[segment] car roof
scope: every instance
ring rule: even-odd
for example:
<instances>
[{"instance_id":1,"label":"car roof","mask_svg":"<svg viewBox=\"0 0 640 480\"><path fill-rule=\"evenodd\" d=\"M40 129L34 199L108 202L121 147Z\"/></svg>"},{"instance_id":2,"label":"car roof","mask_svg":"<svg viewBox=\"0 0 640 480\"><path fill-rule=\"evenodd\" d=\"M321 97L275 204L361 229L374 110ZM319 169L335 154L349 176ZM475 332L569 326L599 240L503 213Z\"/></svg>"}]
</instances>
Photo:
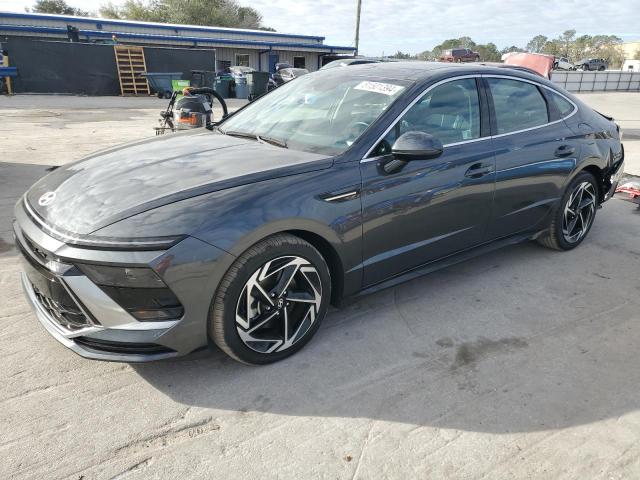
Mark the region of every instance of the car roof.
<instances>
[{"instance_id":1,"label":"car roof","mask_svg":"<svg viewBox=\"0 0 640 480\"><path fill-rule=\"evenodd\" d=\"M399 62L387 62L356 65L348 67L352 73L360 72L364 75L376 76L399 80L409 80L421 83L437 76L445 77L454 75L489 74L503 75L507 74L543 83L549 83L545 78L535 73L528 73L527 71L502 64L499 67L474 63L425 62L421 61L404 61Z\"/></svg>"}]
</instances>

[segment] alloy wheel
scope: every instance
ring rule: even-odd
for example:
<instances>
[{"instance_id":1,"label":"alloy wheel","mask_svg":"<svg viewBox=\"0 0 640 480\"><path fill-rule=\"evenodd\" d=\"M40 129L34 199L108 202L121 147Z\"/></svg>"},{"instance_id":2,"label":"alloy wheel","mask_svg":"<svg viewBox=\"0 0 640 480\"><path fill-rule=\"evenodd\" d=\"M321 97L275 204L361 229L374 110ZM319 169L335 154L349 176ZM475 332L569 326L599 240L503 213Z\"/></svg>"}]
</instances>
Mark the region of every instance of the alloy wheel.
<instances>
[{"instance_id":1,"label":"alloy wheel","mask_svg":"<svg viewBox=\"0 0 640 480\"><path fill-rule=\"evenodd\" d=\"M267 262L254 272L244 286L236 306L236 329L241 340L249 349L266 354L287 350L300 341L314 324L320 309L322 298L322 285L319 273L313 265L305 259L297 256L282 256Z\"/></svg>"},{"instance_id":2,"label":"alloy wheel","mask_svg":"<svg viewBox=\"0 0 640 480\"><path fill-rule=\"evenodd\" d=\"M565 205L563 216L562 229L564 238L567 242L572 244L577 242L585 236L589 229L594 219L596 207L596 195L594 185L589 182L582 182L575 187Z\"/></svg>"}]
</instances>

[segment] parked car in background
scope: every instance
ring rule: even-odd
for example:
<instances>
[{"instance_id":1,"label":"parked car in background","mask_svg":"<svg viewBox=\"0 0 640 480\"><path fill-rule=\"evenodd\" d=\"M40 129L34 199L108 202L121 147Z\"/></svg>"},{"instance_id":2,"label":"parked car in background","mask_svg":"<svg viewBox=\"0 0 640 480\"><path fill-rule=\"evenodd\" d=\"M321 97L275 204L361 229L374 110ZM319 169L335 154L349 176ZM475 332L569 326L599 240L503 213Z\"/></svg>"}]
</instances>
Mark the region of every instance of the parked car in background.
<instances>
[{"instance_id":1,"label":"parked car in background","mask_svg":"<svg viewBox=\"0 0 640 480\"><path fill-rule=\"evenodd\" d=\"M308 69L296 68L282 68L272 75L272 77L276 85L278 86L288 82L296 78L309 73Z\"/></svg>"},{"instance_id":2,"label":"parked car in background","mask_svg":"<svg viewBox=\"0 0 640 480\"><path fill-rule=\"evenodd\" d=\"M583 59L575 64L576 69L587 71L604 71L608 68L608 64L604 59L598 58L590 58L586 59Z\"/></svg>"},{"instance_id":3,"label":"parked car in background","mask_svg":"<svg viewBox=\"0 0 640 480\"><path fill-rule=\"evenodd\" d=\"M480 57L479 53L467 48L456 48L454 49L444 50L440 58L441 61L450 62L470 62L479 61Z\"/></svg>"},{"instance_id":4,"label":"parked car in background","mask_svg":"<svg viewBox=\"0 0 640 480\"><path fill-rule=\"evenodd\" d=\"M567 57L556 57L553 67L554 70L560 70L571 71L576 69L575 65L568 60Z\"/></svg>"},{"instance_id":5,"label":"parked car in background","mask_svg":"<svg viewBox=\"0 0 640 480\"><path fill-rule=\"evenodd\" d=\"M381 63L380 60L363 58L347 58L343 59L340 59L332 61L323 66L322 66L320 70L324 70L332 68L357 65L364 64L377 63Z\"/></svg>"},{"instance_id":6,"label":"parked car in background","mask_svg":"<svg viewBox=\"0 0 640 480\"><path fill-rule=\"evenodd\" d=\"M214 343L230 357L252 365L279 361L301 349L317 332L330 304L357 293L369 293L513 243L535 240L555 250L571 250L585 240L602 203L611 197L623 172L624 154L617 125L550 81L519 70L476 65L452 66L423 62L397 62L319 71L289 82L221 121L215 128L184 135L162 136L104 151L60 167L41 179L20 199L15 208L15 245L24 257L23 287L42 325L63 345L88 358L133 362L180 356ZM590 250L572 255L576 262L594 261ZM30 335L27 321L16 334Z\"/></svg>"}]
</instances>

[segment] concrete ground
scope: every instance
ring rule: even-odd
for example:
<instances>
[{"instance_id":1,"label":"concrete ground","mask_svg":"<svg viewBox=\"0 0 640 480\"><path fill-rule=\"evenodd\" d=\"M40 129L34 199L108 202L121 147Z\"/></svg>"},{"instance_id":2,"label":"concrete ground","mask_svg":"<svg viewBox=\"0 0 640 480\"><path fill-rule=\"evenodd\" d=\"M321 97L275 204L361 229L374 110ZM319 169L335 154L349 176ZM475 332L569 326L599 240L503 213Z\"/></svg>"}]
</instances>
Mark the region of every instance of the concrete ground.
<instances>
[{"instance_id":1,"label":"concrete ground","mask_svg":"<svg viewBox=\"0 0 640 480\"><path fill-rule=\"evenodd\" d=\"M177 360L141 365L114 364L84 360L62 347L43 330L27 305L18 284L19 262L10 233L13 202L49 166L73 160L92 150L153 133L155 118L165 102L153 100L100 99L83 110L84 102L72 97L14 97L0 102L0 217L0 478L24 479L275 478L399 478L462 478L617 479L640 478L640 357L637 352L640 341L640 209L615 198L600 209L588 239L576 250L560 254L530 243L512 247L354 301L342 310L332 310L316 336L300 353L281 363L259 368L240 365L215 350ZM640 94L585 94L582 99L620 120L627 132L640 128ZM633 155L627 141L627 167L636 168L640 156Z\"/></svg>"}]
</instances>

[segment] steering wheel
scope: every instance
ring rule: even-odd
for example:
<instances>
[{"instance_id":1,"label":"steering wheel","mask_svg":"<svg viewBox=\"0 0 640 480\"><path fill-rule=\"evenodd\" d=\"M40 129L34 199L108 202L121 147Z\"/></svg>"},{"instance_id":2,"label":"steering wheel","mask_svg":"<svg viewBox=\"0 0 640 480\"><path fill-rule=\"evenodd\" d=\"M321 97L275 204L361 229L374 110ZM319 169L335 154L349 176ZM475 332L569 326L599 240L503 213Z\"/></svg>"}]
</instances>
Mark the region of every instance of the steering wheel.
<instances>
[{"instance_id":1,"label":"steering wheel","mask_svg":"<svg viewBox=\"0 0 640 480\"><path fill-rule=\"evenodd\" d=\"M345 141L354 140L360 136L369 126L369 124L363 121L358 121L349 126L347 130L347 137Z\"/></svg>"}]
</instances>

